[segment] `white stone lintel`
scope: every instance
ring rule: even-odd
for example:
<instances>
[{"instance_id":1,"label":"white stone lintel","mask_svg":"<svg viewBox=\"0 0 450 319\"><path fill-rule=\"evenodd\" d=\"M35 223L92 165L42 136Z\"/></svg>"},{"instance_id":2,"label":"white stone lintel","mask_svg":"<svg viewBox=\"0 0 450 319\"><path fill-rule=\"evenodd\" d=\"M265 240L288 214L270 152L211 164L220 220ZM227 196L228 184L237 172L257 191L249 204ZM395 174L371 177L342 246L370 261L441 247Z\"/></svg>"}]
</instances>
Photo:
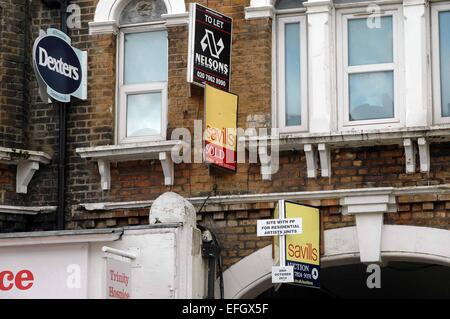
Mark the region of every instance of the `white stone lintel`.
<instances>
[{"instance_id":1,"label":"white stone lintel","mask_svg":"<svg viewBox=\"0 0 450 319\"><path fill-rule=\"evenodd\" d=\"M429 0L403 0L403 7L414 6L425 6Z\"/></svg>"},{"instance_id":2,"label":"white stone lintel","mask_svg":"<svg viewBox=\"0 0 450 319\"><path fill-rule=\"evenodd\" d=\"M189 13L187 12L182 12L184 13L170 14L162 14L162 18L167 22L165 23L167 27L178 26L187 26L189 23Z\"/></svg>"},{"instance_id":3,"label":"white stone lintel","mask_svg":"<svg viewBox=\"0 0 450 319\"><path fill-rule=\"evenodd\" d=\"M331 0L310 0L303 3L304 7L308 8L307 9L307 14L323 13L327 13L330 12L333 7L333 1Z\"/></svg>"},{"instance_id":4,"label":"white stone lintel","mask_svg":"<svg viewBox=\"0 0 450 319\"><path fill-rule=\"evenodd\" d=\"M88 23L89 27L89 34L91 35L104 34L112 34L116 35L118 32L119 28L117 23L114 19L113 21L101 21L97 22L93 21Z\"/></svg>"},{"instance_id":5,"label":"white stone lintel","mask_svg":"<svg viewBox=\"0 0 450 319\"><path fill-rule=\"evenodd\" d=\"M266 6L250 7L245 7L245 19L248 20L263 18L273 18L274 14L274 7L271 5L264 5Z\"/></svg>"}]
</instances>

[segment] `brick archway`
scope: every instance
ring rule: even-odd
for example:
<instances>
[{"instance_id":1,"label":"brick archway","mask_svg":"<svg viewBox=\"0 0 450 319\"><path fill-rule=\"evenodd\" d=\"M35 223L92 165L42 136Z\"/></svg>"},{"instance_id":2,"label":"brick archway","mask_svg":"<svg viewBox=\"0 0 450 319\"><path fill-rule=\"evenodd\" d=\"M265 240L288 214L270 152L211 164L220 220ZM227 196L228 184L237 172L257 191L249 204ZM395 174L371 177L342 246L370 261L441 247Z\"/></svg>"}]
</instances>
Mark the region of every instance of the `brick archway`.
<instances>
[{"instance_id":1,"label":"brick archway","mask_svg":"<svg viewBox=\"0 0 450 319\"><path fill-rule=\"evenodd\" d=\"M444 265L450 267L450 231L442 229L412 226L384 225L382 233L381 254L383 261L399 261L422 262ZM236 299L241 298L254 298L272 286L271 279L271 268L273 264L272 255L272 246L269 245L242 259L224 272L224 297ZM322 268L359 263L360 254L356 227L344 227L325 231L325 251L322 257Z\"/></svg>"}]
</instances>

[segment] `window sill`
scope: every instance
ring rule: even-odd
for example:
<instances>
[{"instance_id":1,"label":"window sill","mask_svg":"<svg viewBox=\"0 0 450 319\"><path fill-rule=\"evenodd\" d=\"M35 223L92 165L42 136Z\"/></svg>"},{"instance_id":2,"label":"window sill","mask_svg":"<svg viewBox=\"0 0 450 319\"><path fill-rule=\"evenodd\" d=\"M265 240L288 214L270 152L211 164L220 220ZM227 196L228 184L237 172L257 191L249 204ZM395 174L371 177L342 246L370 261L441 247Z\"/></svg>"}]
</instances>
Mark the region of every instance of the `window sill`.
<instances>
[{"instance_id":1,"label":"window sill","mask_svg":"<svg viewBox=\"0 0 450 319\"><path fill-rule=\"evenodd\" d=\"M0 213L10 214L29 215L36 215L42 213L49 213L54 212L57 210L57 206L16 206L0 205Z\"/></svg>"},{"instance_id":2,"label":"window sill","mask_svg":"<svg viewBox=\"0 0 450 319\"><path fill-rule=\"evenodd\" d=\"M95 147L77 148L76 151L81 158L94 159L98 164L99 171L101 178L101 186L103 190L109 190L111 185L110 170L110 162L120 162L142 160L150 160L155 159L160 161L163 169L165 185L173 185L174 173L174 165L171 158L171 153L172 149L181 149L185 142L177 140L167 140L165 141L159 141L143 143L135 143L116 145L97 146Z\"/></svg>"},{"instance_id":3,"label":"window sill","mask_svg":"<svg viewBox=\"0 0 450 319\"><path fill-rule=\"evenodd\" d=\"M354 147L396 144L401 143L404 138L413 138L426 137L433 141L441 141L444 139L450 140L450 124L446 125L441 125L422 127L383 128L371 129L347 129L343 131L323 133L294 133L280 134L279 140L280 146L280 150L288 150L297 149L305 144L310 144L327 143L329 146L342 148L347 147ZM268 139L264 137L260 139Z\"/></svg>"},{"instance_id":4,"label":"window sill","mask_svg":"<svg viewBox=\"0 0 450 319\"><path fill-rule=\"evenodd\" d=\"M28 185L36 171L39 170L39 164L46 164L50 163L51 156L43 152L33 151L29 150L8 148L0 147L0 163L4 163L10 165L17 165L16 180L16 193L27 193Z\"/></svg>"},{"instance_id":5,"label":"window sill","mask_svg":"<svg viewBox=\"0 0 450 319\"><path fill-rule=\"evenodd\" d=\"M406 173L414 173L416 169L415 156L417 148L419 153L420 172L429 172L430 165L429 150L429 144L433 143L450 141L450 124L437 126L382 129L353 130L349 131L324 133L310 133L282 134L278 137L264 136L266 137L253 137L248 140L258 143L258 152L261 164L261 173L264 180L271 180L271 162L268 153L268 148L272 146L277 141L280 152L296 150L300 150L305 152L307 164L307 174L308 178L316 178L319 169L322 177L331 177L331 166L330 149L363 147L381 145L393 145L397 144L405 147L405 153Z\"/></svg>"}]
</instances>

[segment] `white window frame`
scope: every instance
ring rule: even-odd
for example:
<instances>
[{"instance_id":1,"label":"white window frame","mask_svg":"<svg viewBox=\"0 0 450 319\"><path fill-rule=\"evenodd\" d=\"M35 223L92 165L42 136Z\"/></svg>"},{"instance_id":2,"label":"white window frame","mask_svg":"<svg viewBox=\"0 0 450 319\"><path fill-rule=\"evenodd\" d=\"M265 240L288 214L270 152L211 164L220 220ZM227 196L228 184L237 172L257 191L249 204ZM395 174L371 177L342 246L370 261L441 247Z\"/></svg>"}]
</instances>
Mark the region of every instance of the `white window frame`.
<instances>
[{"instance_id":1,"label":"white window frame","mask_svg":"<svg viewBox=\"0 0 450 319\"><path fill-rule=\"evenodd\" d=\"M124 64L125 34L132 33L136 33L167 30L160 21L143 24L138 26L124 27L119 30L119 42L117 54L117 91L116 96L117 100L116 121L116 138L117 144L133 143L137 143L166 140L167 136L167 127L168 99L167 90L168 80L163 82L152 82L140 84L124 84ZM126 126L127 122L127 95L143 93L157 93L161 93L161 134L157 135L129 137L126 136L127 132Z\"/></svg>"},{"instance_id":2,"label":"white window frame","mask_svg":"<svg viewBox=\"0 0 450 319\"><path fill-rule=\"evenodd\" d=\"M405 118L403 96L402 92L404 86L402 73L403 67L402 61L403 53L403 22L402 6L381 6L382 10L378 16L392 16L393 30L393 62L389 63L353 66L348 66L348 20L369 17L365 7L359 8L344 9L337 11L337 77L338 119L339 129L344 131L358 129L364 129L376 125L377 128L392 128L404 126ZM394 74L393 82L394 86L394 117L386 119L376 119L349 121L350 104L349 97L349 74L383 71L390 71L392 70Z\"/></svg>"},{"instance_id":3,"label":"white window frame","mask_svg":"<svg viewBox=\"0 0 450 319\"><path fill-rule=\"evenodd\" d=\"M439 12L444 11L450 11L450 3L449 2L445 3L431 3L431 27L432 61L432 74L433 96L433 122L436 124L446 124L450 123L450 116L446 117L442 117L441 104L441 90L440 67L440 48L439 25Z\"/></svg>"},{"instance_id":4,"label":"white window frame","mask_svg":"<svg viewBox=\"0 0 450 319\"><path fill-rule=\"evenodd\" d=\"M308 111L308 100L307 83L308 79L307 50L307 30L306 15L278 15L276 18L277 37L276 42L277 47L276 52L276 96L274 100L276 101L276 117L275 121L280 133L291 133L308 131L309 120ZM284 49L285 39L284 35L285 27L288 23L300 23L300 49L301 59L300 63L302 72L300 77L301 103L301 125L287 126L285 122L286 116L285 91L285 54Z\"/></svg>"}]
</instances>

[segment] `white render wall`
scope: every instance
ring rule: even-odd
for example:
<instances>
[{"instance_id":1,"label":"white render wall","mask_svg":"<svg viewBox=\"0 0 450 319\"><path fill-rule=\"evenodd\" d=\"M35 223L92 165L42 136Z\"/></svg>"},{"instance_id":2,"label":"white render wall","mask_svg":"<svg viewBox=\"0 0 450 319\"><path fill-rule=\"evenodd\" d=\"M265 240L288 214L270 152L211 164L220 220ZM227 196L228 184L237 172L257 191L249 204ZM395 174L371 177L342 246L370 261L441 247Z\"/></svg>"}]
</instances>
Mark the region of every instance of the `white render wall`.
<instances>
[{"instance_id":1,"label":"white render wall","mask_svg":"<svg viewBox=\"0 0 450 319\"><path fill-rule=\"evenodd\" d=\"M31 271L34 277L33 286L29 289L22 291L14 287L6 292L0 291L0 298L49 298L54 299L61 298L102 299L106 297L106 257L131 262L131 299L146 298L203 298L206 294L207 267L201 256L201 233L197 228L179 223L129 227L123 229L103 230L83 230L0 234L0 270L9 270L15 274L24 269ZM101 250L105 246L135 255L136 259L132 260ZM73 265L78 269L76 278L80 278L81 285L77 287L68 287L69 278L73 278L70 270ZM6 278L8 286L10 281Z\"/></svg>"},{"instance_id":2,"label":"white render wall","mask_svg":"<svg viewBox=\"0 0 450 319\"><path fill-rule=\"evenodd\" d=\"M104 282L103 284L105 261L104 256L106 255L101 248L105 246L134 253L139 256L132 262L132 299L142 298L146 299L155 298L171 299L176 298L203 298L205 294L206 267L202 260L200 249L200 242L194 243L184 242L187 236L201 240L201 236L194 236L194 232L200 231L192 228L185 229L181 227L171 228L126 229L121 239L110 243L99 242L90 244L88 266L89 271L88 288L88 299L104 298ZM187 251L179 251L182 244L189 246ZM198 254L192 255L193 250Z\"/></svg>"}]
</instances>

